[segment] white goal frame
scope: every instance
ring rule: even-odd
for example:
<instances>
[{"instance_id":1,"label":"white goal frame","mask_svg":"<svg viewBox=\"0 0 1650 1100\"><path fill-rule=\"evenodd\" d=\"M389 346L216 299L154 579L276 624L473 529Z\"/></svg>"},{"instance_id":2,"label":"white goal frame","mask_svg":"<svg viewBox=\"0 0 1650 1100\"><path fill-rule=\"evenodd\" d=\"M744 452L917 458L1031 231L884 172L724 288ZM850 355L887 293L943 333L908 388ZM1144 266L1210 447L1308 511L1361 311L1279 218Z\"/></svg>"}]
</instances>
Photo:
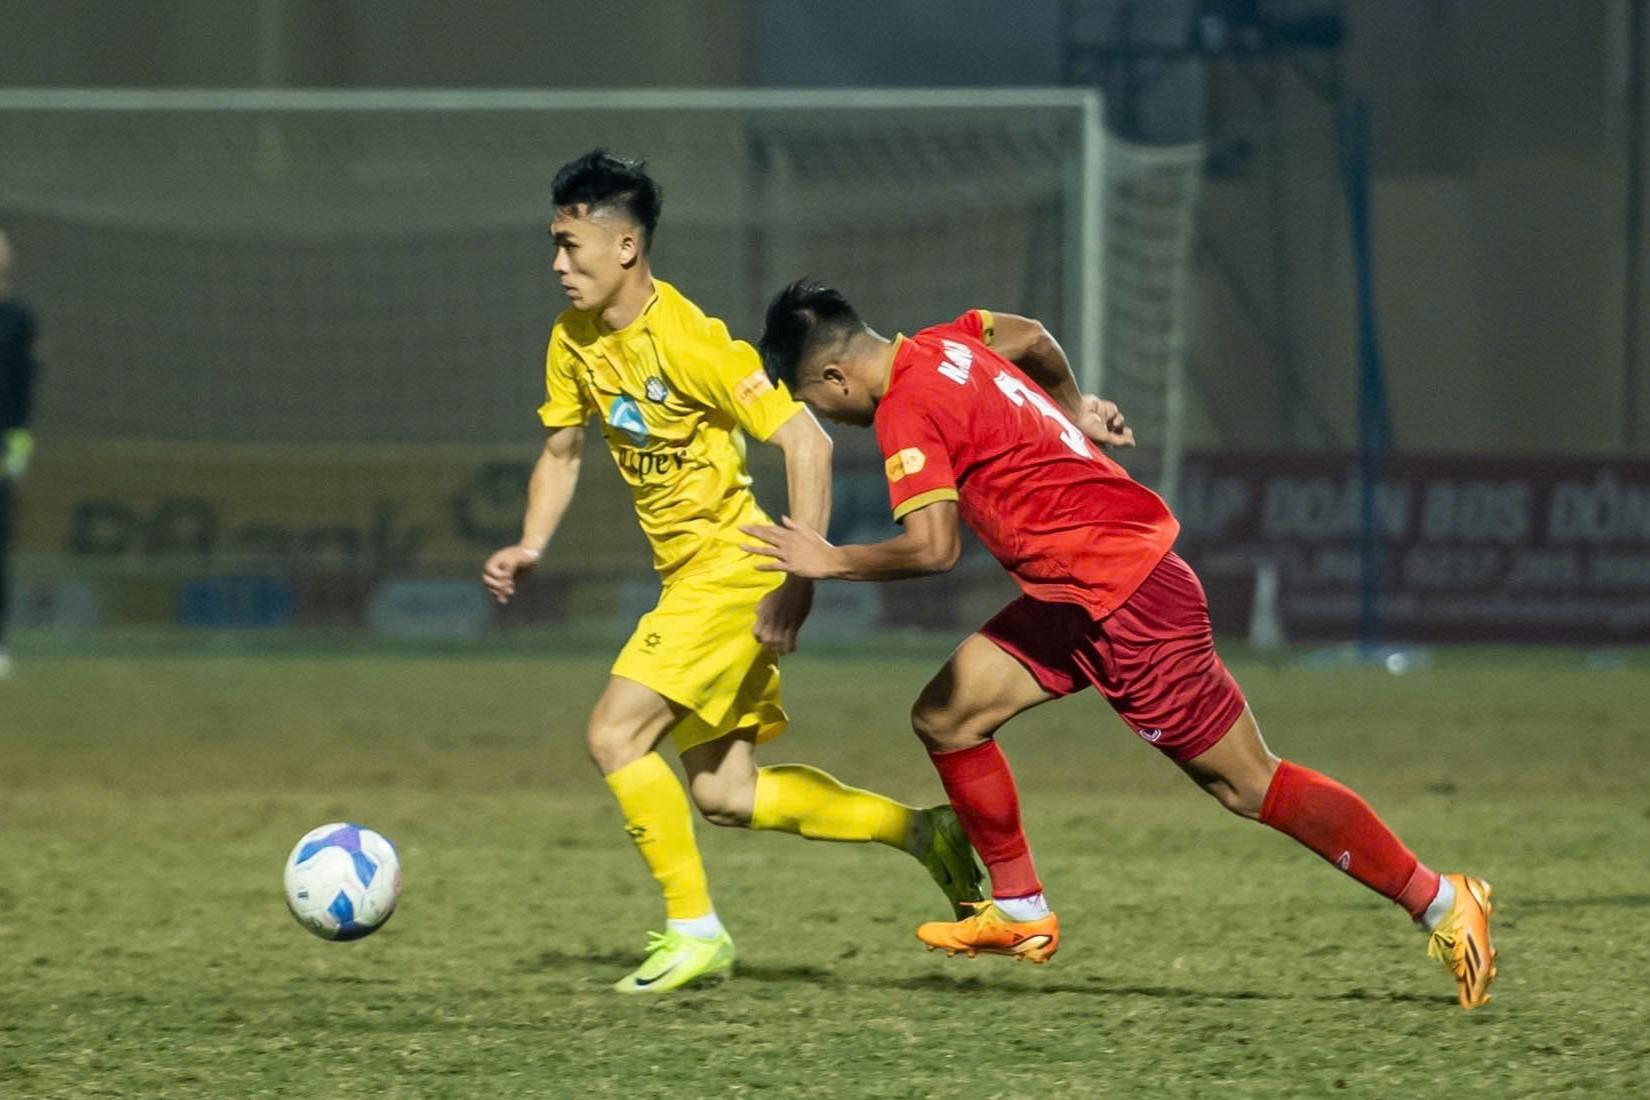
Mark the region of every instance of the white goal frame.
<instances>
[{"instance_id":1,"label":"white goal frame","mask_svg":"<svg viewBox=\"0 0 1650 1100\"><path fill-rule=\"evenodd\" d=\"M1061 291L1066 315L1075 318L1075 332L1069 334L1078 381L1087 392L1098 392L1102 384L1103 315L1102 240L1104 177L1104 149L1100 92L1082 88L872 89L738 89L484 90L388 89L358 90L275 89L74 89L20 88L0 90L0 112L341 112L614 111L699 112L721 110L791 111L795 110L974 109L1073 110L1080 116L1080 170L1068 183L1068 208L1077 211L1077 230L1066 239L1065 283Z\"/></svg>"}]
</instances>

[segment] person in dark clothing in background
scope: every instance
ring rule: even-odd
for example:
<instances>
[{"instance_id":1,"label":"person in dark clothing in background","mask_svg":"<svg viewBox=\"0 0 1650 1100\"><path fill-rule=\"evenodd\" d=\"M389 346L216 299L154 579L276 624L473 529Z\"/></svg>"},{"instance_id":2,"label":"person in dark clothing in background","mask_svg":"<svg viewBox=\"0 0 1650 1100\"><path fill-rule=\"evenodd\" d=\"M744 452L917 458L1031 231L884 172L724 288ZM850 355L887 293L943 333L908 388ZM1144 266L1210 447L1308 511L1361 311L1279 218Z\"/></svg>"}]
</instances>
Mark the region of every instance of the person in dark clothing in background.
<instances>
[{"instance_id":1,"label":"person in dark clothing in background","mask_svg":"<svg viewBox=\"0 0 1650 1100\"><path fill-rule=\"evenodd\" d=\"M13 254L7 236L0 230L0 680L8 677L13 665L6 652L4 631L8 606L8 573L7 552L14 521L16 484L26 472L34 444L28 428L36 364L33 355L36 327L32 311L15 296L12 278Z\"/></svg>"}]
</instances>

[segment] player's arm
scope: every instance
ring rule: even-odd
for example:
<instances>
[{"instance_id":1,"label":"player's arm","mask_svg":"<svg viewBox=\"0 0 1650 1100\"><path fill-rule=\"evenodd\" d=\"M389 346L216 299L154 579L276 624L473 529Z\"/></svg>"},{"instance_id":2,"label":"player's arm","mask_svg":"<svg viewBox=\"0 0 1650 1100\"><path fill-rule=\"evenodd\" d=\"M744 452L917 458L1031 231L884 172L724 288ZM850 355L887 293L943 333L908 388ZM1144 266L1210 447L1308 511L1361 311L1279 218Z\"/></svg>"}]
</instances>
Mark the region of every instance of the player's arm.
<instances>
[{"instance_id":1,"label":"player's arm","mask_svg":"<svg viewBox=\"0 0 1650 1100\"><path fill-rule=\"evenodd\" d=\"M784 571L795 577L865 581L886 581L948 572L957 562L961 549L957 500L941 499L914 509L901 517L904 529L897 537L875 544L834 546L818 533L788 519L780 526L747 526L744 531L761 541L745 549L773 560L757 567L766 571Z\"/></svg>"},{"instance_id":2,"label":"player's arm","mask_svg":"<svg viewBox=\"0 0 1650 1100\"><path fill-rule=\"evenodd\" d=\"M1039 320L992 310L991 317L993 322L989 342L993 350L1018 366L1034 382L1052 397L1067 416L1074 420L1081 414L1081 394L1066 355L1057 340Z\"/></svg>"},{"instance_id":3,"label":"player's arm","mask_svg":"<svg viewBox=\"0 0 1650 1100\"><path fill-rule=\"evenodd\" d=\"M799 406L796 412L765 441L783 452L785 463L789 516L818 532L828 529L831 504L831 471L832 441L809 410Z\"/></svg>"},{"instance_id":4,"label":"player's arm","mask_svg":"<svg viewBox=\"0 0 1650 1100\"><path fill-rule=\"evenodd\" d=\"M25 313L17 341L0 342L0 400L0 478L18 480L26 474L34 447L34 440L29 428L36 357L34 345L35 335L32 315Z\"/></svg>"},{"instance_id":5,"label":"player's arm","mask_svg":"<svg viewBox=\"0 0 1650 1100\"><path fill-rule=\"evenodd\" d=\"M514 592L516 574L529 570L536 564L559 525L573 497L577 482L585 437L585 428L581 425L551 429L535 464L529 482L521 537L517 543L499 550L489 557L483 571L484 584L500 604L507 603Z\"/></svg>"},{"instance_id":6,"label":"player's arm","mask_svg":"<svg viewBox=\"0 0 1650 1100\"><path fill-rule=\"evenodd\" d=\"M1014 363L1034 382L1052 397L1065 415L1093 441L1103 446L1130 446L1134 444L1133 429L1129 428L1116 404L1096 396L1081 393L1063 349L1053 335L1036 319L992 311L989 345L1000 355Z\"/></svg>"},{"instance_id":7,"label":"player's arm","mask_svg":"<svg viewBox=\"0 0 1650 1100\"><path fill-rule=\"evenodd\" d=\"M813 532L828 530L831 501L831 465L832 441L807 408L800 407L765 440L784 454L787 488L788 514L785 519ZM813 580L794 575L759 604L754 632L759 642L783 655L796 650L799 631L811 608L813 597Z\"/></svg>"}]
</instances>

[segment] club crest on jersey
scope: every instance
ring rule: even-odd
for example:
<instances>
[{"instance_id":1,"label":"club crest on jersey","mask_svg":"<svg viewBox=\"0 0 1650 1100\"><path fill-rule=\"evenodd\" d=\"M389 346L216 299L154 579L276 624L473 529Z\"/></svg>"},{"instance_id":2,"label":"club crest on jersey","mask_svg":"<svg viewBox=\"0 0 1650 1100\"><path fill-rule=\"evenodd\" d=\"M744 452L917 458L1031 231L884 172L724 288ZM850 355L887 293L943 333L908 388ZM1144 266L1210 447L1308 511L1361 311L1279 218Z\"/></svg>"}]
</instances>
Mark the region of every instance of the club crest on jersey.
<instances>
[{"instance_id":1,"label":"club crest on jersey","mask_svg":"<svg viewBox=\"0 0 1650 1100\"><path fill-rule=\"evenodd\" d=\"M885 467L886 476L890 483L897 483L906 476L920 473L926 465L926 456L919 448L904 448L886 460Z\"/></svg>"},{"instance_id":2,"label":"club crest on jersey","mask_svg":"<svg viewBox=\"0 0 1650 1100\"><path fill-rule=\"evenodd\" d=\"M662 379L656 376L651 376L646 379L644 391L647 399L652 402L659 403L664 401L669 397L670 391Z\"/></svg>"},{"instance_id":3,"label":"club crest on jersey","mask_svg":"<svg viewBox=\"0 0 1650 1100\"><path fill-rule=\"evenodd\" d=\"M638 403L627 395L621 395L613 400L608 409L606 420L611 427L637 445L645 443L650 437Z\"/></svg>"}]
</instances>

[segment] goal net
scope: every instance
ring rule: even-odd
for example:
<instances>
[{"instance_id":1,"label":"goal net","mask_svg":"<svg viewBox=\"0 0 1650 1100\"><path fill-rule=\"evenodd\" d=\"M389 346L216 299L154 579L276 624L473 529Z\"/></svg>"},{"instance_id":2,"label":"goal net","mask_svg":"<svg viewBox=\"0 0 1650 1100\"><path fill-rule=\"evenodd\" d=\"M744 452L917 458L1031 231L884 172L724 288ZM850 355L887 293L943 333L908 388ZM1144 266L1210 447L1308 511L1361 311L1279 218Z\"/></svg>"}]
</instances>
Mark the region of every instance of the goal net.
<instances>
[{"instance_id":1,"label":"goal net","mask_svg":"<svg viewBox=\"0 0 1650 1100\"><path fill-rule=\"evenodd\" d=\"M1139 452L1128 461L1132 472L1175 503L1184 446L1186 285L1205 152L1202 144L1141 145L1108 135L1105 146L1103 363L1106 395L1123 407L1139 439Z\"/></svg>"},{"instance_id":2,"label":"goal net","mask_svg":"<svg viewBox=\"0 0 1650 1100\"><path fill-rule=\"evenodd\" d=\"M527 467L537 451L544 337L563 304L551 269L549 181L559 165L595 146L646 158L666 193L654 269L746 339L756 338L766 297L791 278L810 273L842 287L883 331L907 331L982 305L1044 318L1091 378L1099 359L1098 105L1089 91L968 92L0 92L0 222L17 246L20 288L40 316L43 339L36 469L25 489L21 565L31 579L92 583L104 618L240 614L342 622L359 618L372 581L392 576L472 577L486 551L516 536ZM592 460L554 566L590 583L647 570L648 557L610 463ZM842 439L838 529L886 523L886 491L860 457L870 441ZM228 576L252 580L239 588L210 587Z\"/></svg>"}]
</instances>

